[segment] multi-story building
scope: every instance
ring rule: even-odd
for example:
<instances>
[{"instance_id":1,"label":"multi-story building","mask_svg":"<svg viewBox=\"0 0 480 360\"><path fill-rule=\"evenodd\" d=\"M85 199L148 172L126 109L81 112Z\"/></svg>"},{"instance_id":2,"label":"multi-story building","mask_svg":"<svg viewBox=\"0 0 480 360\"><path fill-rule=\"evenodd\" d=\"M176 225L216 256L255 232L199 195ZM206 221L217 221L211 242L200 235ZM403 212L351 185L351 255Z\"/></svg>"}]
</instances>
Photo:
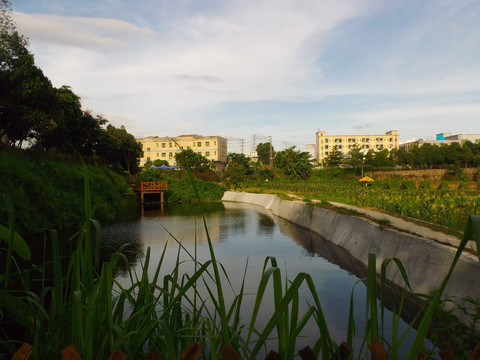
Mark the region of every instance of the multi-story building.
<instances>
[{"instance_id":1,"label":"multi-story building","mask_svg":"<svg viewBox=\"0 0 480 360\"><path fill-rule=\"evenodd\" d=\"M328 137L324 131L318 131L316 134L316 158L319 164L323 164L326 159L332 151L337 150L344 154L348 154L352 148L357 147L361 149L379 151L386 149L390 151L399 147L399 136L397 130L391 130L382 135L328 135Z\"/></svg>"},{"instance_id":2,"label":"multi-story building","mask_svg":"<svg viewBox=\"0 0 480 360\"><path fill-rule=\"evenodd\" d=\"M460 134L452 135L449 133L440 133L436 135L436 139L421 139L408 141L404 143L399 145L400 148L409 151L415 147L419 147L426 143L434 145L443 145L441 144L449 145L454 142L461 143L466 141L470 141L473 143L480 143L480 134Z\"/></svg>"},{"instance_id":3,"label":"multi-story building","mask_svg":"<svg viewBox=\"0 0 480 360\"><path fill-rule=\"evenodd\" d=\"M205 157L210 160L213 160L218 171L222 171L227 155L227 139L219 136L203 136L194 134L192 135L182 135L175 137L165 137L151 136L137 139L137 141L143 145L143 150L144 154L140 161L140 166L144 166L147 161L153 162L158 159L167 161L170 166L176 165L175 154L181 151L190 149Z\"/></svg>"}]
</instances>

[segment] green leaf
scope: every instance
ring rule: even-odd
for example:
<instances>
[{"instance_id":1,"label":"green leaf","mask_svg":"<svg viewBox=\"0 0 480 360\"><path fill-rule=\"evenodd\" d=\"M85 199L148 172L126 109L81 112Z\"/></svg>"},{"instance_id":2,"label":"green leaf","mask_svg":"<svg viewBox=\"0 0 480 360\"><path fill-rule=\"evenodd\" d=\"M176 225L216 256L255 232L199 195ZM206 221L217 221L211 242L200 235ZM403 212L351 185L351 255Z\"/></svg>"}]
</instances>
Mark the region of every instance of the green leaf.
<instances>
[{"instance_id":1,"label":"green leaf","mask_svg":"<svg viewBox=\"0 0 480 360\"><path fill-rule=\"evenodd\" d=\"M30 260L31 254L29 246L26 242L18 233L14 232L13 241L13 249L21 258L26 260ZM4 226L0 225L0 240L4 240L8 244L10 243L11 235L11 230Z\"/></svg>"},{"instance_id":2,"label":"green leaf","mask_svg":"<svg viewBox=\"0 0 480 360\"><path fill-rule=\"evenodd\" d=\"M23 301L19 298L15 296L4 290L0 290L0 308L5 308L11 318L18 324L26 328L32 329L34 325L32 313L30 307Z\"/></svg>"}]
</instances>

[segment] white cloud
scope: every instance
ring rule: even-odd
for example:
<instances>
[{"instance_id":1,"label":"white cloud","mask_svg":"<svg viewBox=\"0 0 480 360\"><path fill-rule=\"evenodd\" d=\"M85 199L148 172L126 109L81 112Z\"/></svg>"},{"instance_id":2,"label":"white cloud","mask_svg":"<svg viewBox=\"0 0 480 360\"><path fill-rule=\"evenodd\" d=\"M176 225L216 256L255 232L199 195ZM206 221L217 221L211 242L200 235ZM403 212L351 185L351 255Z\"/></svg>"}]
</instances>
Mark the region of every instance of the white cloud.
<instances>
[{"instance_id":1,"label":"white cloud","mask_svg":"<svg viewBox=\"0 0 480 360\"><path fill-rule=\"evenodd\" d=\"M462 14L460 5L446 15L433 1L427 17L396 25L396 38L386 38L386 43L348 43L350 32L341 33L347 23L349 31L367 31L357 26L369 21L373 17L383 17L391 5L383 0L281 0L274 2L263 0L231 0L216 6L206 6L194 12L182 11L168 11L162 16L152 9L151 19L145 16L146 10L129 9L129 19L138 19L139 26L121 19L107 19L99 17L69 17L53 15L14 13L19 30L30 38L36 62L56 86L69 85L81 96L84 107L95 109L111 118L125 121L128 130L140 135L190 132L221 131L243 137L254 132L253 124L266 133L274 134L261 126L261 116L245 124L230 120L228 112L216 123L205 114L224 103L311 101L320 102L333 95L338 99L338 113L330 109L329 118L337 126L346 119L372 119L371 126L380 125L385 116L398 122L406 119L455 116L455 110L434 108L421 104L421 97L456 93L480 91L480 66L476 61L480 55L476 41L479 28L471 11ZM358 95L381 99L383 95L396 96L401 94L418 95L417 104L352 115L350 111L356 111L346 99ZM297 131L303 123L296 123L292 114L293 121L278 124L278 137ZM351 44L353 57L345 59L335 52L340 45ZM316 114L302 114L301 119L309 118L310 125L323 119L319 109ZM459 105L457 110L470 120L476 111ZM323 62L329 55L332 63L340 62L336 72L332 72ZM371 100L371 108L385 109L387 105ZM316 132L317 125L312 129L302 129L302 133ZM177 2L162 2L163 6L177 6ZM375 39L367 33L362 39Z\"/></svg>"},{"instance_id":2,"label":"white cloud","mask_svg":"<svg viewBox=\"0 0 480 360\"><path fill-rule=\"evenodd\" d=\"M151 30L143 28L120 20L112 19L93 18L71 17L42 14L33 15L15 12L14 17L18 27L22 32L33 41L40 41L84 48L98 48L103 49L123 47L127 44L127 40L137 39L143 37L153 37L155 33Z\"/></svg>"}]
</instances>

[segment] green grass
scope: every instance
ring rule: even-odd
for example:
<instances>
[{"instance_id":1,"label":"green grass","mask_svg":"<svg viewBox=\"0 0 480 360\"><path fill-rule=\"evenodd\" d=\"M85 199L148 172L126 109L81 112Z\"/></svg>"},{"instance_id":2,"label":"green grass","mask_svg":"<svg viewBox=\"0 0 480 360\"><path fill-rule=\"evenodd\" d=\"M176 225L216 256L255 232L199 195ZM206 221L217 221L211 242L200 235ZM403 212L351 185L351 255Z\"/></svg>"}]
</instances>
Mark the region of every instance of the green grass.
<instances>
[{"instance_id":1,"label":"green grass","mask_svg":"<svg viewBox=\"0 0 480 360\"><path fill-rule=\"evenodd\" d=\"M312 200L333 201L363 207L379 209L394 215L399 215L433 223L458 231L465 229L466 220L470 214L480 214L480 198L477 191L462 189L434 189L423 187L415 188L411 182L403 189L401 179L397 179L375 182L373 186L363 187L356 179L314 178L306 181L280 180L270 181L262 184L250 183L245 186L245 191L256 192L268 192L278 194L295 194Z\"/></svg>"},{"instance_id":2,"label":"green grass","mask_svg":"<svg viewBox=\"0 0 480 360\"><path fill-rule=\"evenodd\" d=\"M82 225L84 217L84 173L81 162L73 161L67 162L51 158L46 155L36 154L14 149L3 149L0 153L0 194L9 194L13 204L16 216L15 223L16 230L24 236L43 232L53 228L57 229L66 228L75 229ZM116 221L125 218L131 217L138 212L137 208L138 198L122 176L103 167L87 166L90 180L91 200L95 218L104 223ZM0 224L6 226L7 214L3 205L0 209Z\"/></svg>"}]
</instances>

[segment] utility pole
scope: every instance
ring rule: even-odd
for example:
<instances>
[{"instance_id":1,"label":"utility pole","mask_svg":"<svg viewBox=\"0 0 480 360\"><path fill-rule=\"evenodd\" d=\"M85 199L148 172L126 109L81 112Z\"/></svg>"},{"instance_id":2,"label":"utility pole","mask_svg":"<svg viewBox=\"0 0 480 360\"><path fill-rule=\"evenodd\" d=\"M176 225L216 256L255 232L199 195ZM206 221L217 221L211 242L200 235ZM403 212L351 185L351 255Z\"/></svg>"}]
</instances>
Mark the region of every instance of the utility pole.
<instances>
[{"instance_id":1,"label":"utility pole","mask_svg":"<svg viewBox=\"0 0 480 360\"><path fill-rule=\"evenodd\" d=\"M252 152L255 152L256 150L256 140L257 134L255 133L256 134L252 134L253 147Z\"/></svg>"},{"instance_id":2,"label":"utility pole","mask_svg":"<svg viewBox=\"0 0 480 360\"><path fill-rule=\"evenodd\" d=\"M244 154L244 139L241 139L241 153Z\"/></svg>"},{"instance_id":3,"label":"utility pole","mask_svg":"<svg viewBox=\"0 0 480 360\"><path fill-rule=\"evenodd\" d=\"M270 152L270 166L272 169L273 165L273 153L272 140L272 136L269 136Z\"/></svg>"}]
</instances>

